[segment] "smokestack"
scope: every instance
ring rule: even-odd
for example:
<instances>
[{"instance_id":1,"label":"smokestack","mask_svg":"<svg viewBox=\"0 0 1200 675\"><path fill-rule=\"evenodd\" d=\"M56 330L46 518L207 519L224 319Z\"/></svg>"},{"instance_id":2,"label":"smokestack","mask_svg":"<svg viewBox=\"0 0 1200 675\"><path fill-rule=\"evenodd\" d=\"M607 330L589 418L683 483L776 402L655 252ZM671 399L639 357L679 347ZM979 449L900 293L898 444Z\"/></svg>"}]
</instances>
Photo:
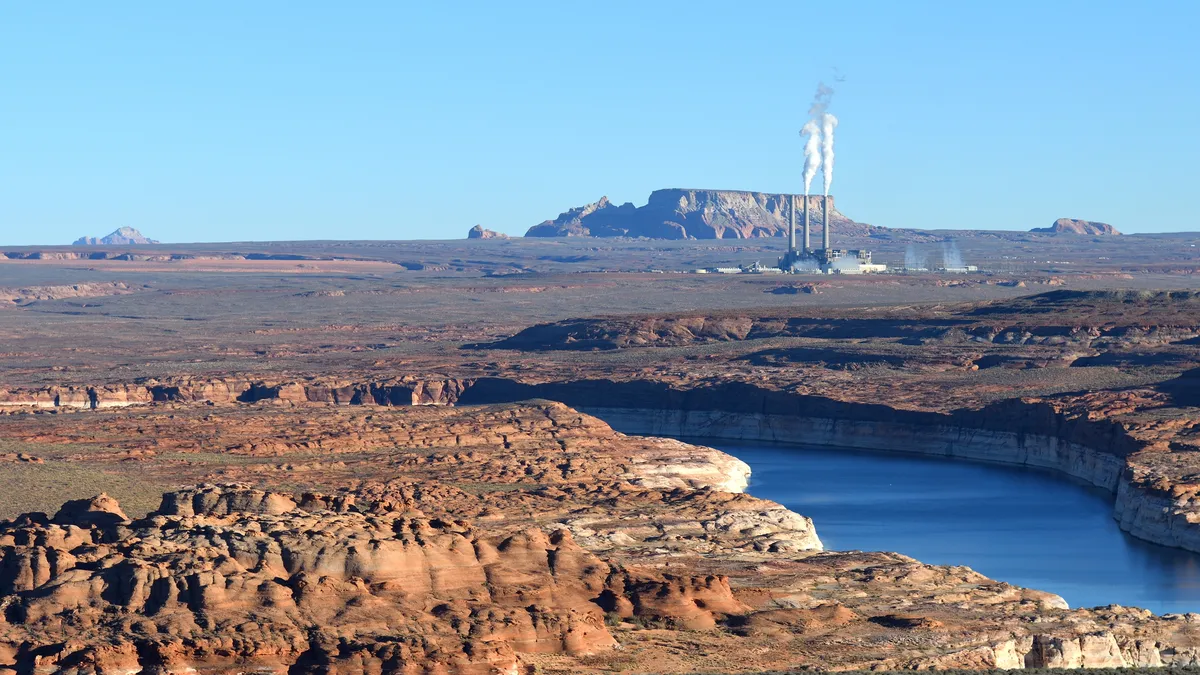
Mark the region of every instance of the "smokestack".
<instances>
[{"instance_id":1,"label":"smokestack","mask_svg":"<svg viewBox=\"0 0 1200 675\"><path fill-rule=\"evenodd\" d=\"M823 198L823 248L828 251L830 248L830 224L829 226L830 210L828 201L830 196L826 195Z\"/></svg>"},{"instance_id":2,"label":"smokestack","mask_svg":"<svg viewBox=\"0 0 1200 675\"><path fill-rule=\"evenodd\" d=\"M789 253L795 254L796 244L796 225L795 208L796 204L795 195L790 195L789 214Z\"/></svg>"},{"instance_id":3,"label":"smokestack","mask_svg":"<svg viewBox=\"0 0 1200 675\"><path fill-rule=\"evenodd\" d=\"M806 191L803 197L803 251L808 252L811 248L809 212L809 197Z\"/></svg>"}]
</instances>

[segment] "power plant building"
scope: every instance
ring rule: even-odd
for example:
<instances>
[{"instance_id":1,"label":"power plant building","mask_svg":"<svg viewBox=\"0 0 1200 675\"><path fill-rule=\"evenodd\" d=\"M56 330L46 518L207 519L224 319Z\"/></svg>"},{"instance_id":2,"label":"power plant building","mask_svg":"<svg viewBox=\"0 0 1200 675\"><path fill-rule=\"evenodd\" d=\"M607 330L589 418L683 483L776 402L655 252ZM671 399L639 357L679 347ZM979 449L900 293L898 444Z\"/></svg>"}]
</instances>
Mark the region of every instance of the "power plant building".
<instances>
[{"instance_id":1,"label":"power plant building","mask_svg":"<svg viewBox=\"0 0 1200 675\"><path fill-rule=\"evenodd\" d=\"M820 200L822 219L822 246L819 250L811 247L811 238L809 204L810 196L806 194L802 196L802 232L803 244L801 248L797 248L796 223L796 195L792 195L789 201L789 217L788 252L779 260L778 267L786 273L854 274L886 272L886 265L873 263L871 251L858 249L844 250L831 248L830 206L828 196L810 197Z\"/></svg>"}]
</instances>

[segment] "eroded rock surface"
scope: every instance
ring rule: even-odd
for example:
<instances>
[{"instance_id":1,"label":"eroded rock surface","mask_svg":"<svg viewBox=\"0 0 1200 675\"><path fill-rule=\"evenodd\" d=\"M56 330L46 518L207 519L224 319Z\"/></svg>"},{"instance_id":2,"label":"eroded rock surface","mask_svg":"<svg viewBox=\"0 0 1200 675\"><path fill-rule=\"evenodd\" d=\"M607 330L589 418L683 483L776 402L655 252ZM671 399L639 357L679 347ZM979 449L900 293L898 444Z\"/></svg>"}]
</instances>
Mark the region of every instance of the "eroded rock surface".
<instances>
[{"instance_id":1,"label":"eroded rock surface","mask_svg":"<svg viewBox=\"0 0 1200 675\"><path fill-rule=\"evenodd\" d=\"M405 671L434 665L456 672L512 671L515 652L586 654L616 645L604 624L604 602L631 615L680 620L688 625L714 626L714 615L744 611L723 578L666 577L617 569L576 545L566 530L527 529L507 536L488 536L462 521L425 517L401 496L352 501L347 494L331 501L308 494L299 506L291 497L233 486L206 486L189 492L165 494L162 509L136 521L57 517L48 523L29 516L0 528L0 586L9 620L0 633L8 648L9 667L69 667L118 668L132 661L144 667L231 668L241 662L278 670L300 661ZM71 642L59 645L64 618L70 616ZM119 515L119 508L110 502L102 513Z\"/></svg>"},{"instance_id":2,"label":"eroded rock surface","mask_svg":"<svg viewBox=\"0 0 1200 675\"><path fill-rule=\"evenodd\" d=\"M745 466L712 448L619 434L597 419L549 402L473 407L358 408L306 403L301 407L259 404L164 403L167 408L96 411L72 415L14 414L3 419L12 437L36 439L59 451L48 460L134 471L147 480L194 480L201 485L167 492L150 512L133 513L107 495L74 500L0 524L0 667L70 672L148 669L490 673L607 671L615 667L656 672L745 671L803 667L1012 667L1016 665L1187 664L1197 662L1200 624L1185 616L1160 617L1123 607L1070 611L1058 596L996 582L966 568L931 566L891 553L823 552L811 520L770 502L731 490L745 484ZM280 483L328 486L291 491L272 487Z\"/></svg>"}]
</instances>

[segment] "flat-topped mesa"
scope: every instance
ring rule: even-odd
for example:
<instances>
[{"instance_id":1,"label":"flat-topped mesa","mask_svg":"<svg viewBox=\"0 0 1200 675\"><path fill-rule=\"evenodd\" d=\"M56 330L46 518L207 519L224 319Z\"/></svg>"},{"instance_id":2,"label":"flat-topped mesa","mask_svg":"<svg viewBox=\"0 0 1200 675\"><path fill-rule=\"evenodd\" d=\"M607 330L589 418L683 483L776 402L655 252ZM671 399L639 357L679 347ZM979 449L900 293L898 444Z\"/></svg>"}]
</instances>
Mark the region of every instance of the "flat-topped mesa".
<instances>
[{"instance_id":1,"label":"flat-topped mesa","mask_svg":"<svg viewBox=\"0 0 1200 675\"><path fill-rule=\"evenodd\" d=\"M1033 233L1054 234L1089 235L1099 236L1120 235L1123 234L1108 223L1068 218L1059 218L1051 226L1042 228L1033 228L1029 231Z\"/></svg>"},{"instance_id":2,"label":"flat-topped mesa","mask_svg":"<svg viewBox=\"0 0 1200 675\"><path fill-rule=\"evenodd\" d=\"M670 239L737 239L763 237L784 237L788 235L791 203L802 204L800 195L731 190L675 189L654 190L645 206L635 207L631 202L616 206L605 197L597 202L566 211L553 220L546 221L529 229L527 237L593 236L602 237L640 237ZM808 206L813 227L819 230L826 198L832 207L829 216L831 227L848 236L867 236L881 228L856 223L836 210L833 197L817 196L809 197Z\"/></svg>"}]
</instances>

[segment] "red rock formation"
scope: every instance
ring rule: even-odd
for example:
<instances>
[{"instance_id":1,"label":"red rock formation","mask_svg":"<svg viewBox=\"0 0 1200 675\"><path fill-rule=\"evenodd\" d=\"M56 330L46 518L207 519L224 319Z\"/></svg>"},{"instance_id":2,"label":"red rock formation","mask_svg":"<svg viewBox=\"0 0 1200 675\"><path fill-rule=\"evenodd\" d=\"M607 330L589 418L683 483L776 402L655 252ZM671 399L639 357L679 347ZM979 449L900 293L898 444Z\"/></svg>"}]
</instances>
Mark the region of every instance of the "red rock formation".
<instances>
[{"instance_id":1,"label":"red rock formation","mask_svg":"<svg viewBox=\"0 0 1200 675\"><path fill-rule=\"evenodd\" d=\"M632 615L694 627L712 627L719 616L748 611L734 597L724 576L688 577L619 570L576 545L569 532L529 529L505 536L488 536L465 522L428 518L396 501L306 496L302 509L291 496L234 486L206 486L164 495L162 508L143 519L129 522L113 499L102 497L65 504L52 521L35 514L0 525L0 584L6 620L0 623L0 666L10 668L97 669L225 669L253 664L274 670L296 665L302 673L334 668L461 673L512 672L517 652L582 655L616 645L605 625L601 599ZM62 642L64 621L70 624L71 640Z\"/></svg>"}]
</instances>

